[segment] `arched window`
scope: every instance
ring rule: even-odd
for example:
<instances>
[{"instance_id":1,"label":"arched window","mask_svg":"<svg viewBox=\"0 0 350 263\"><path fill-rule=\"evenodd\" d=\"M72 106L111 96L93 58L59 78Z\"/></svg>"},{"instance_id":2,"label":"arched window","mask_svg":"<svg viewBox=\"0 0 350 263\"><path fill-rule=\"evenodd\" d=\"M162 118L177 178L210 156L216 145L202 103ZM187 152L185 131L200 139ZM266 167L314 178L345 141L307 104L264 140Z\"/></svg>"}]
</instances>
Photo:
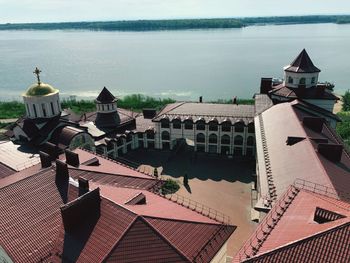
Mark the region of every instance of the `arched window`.
<instances>
[{"instance_id":1,"label":"arched window","mask_svg":"<svg viewBox=\"0 0 350 263\"><path fill-rule=\"evenodd\" d=\"M198 135L197 133L196 140L198 143L204 143L205 141L205 135L203 133L199 133Z\"/></svg>"},{"instance_id":2,"label":"arched window","mask_svg":"<svg viewBox=\"0 0 350 263\"><path fill-rule=\"evenodd\" d=\"M234 128L235 126L235 132L243 132L244 130L244 123L242 121L238 121L240 122L235 123Z\"/></svg>"},{"instance_id":3,"label":"arched window","mask_svg":"<svg viewBox=\"0 0 350 263\"><path fill-rule=\"evenodd\" d=\"M209 143L217 143L217 135L215 134L210 134L209 139Z\"/></svg>"},{"instance_id":4,"label":"arched window","mask_svg":"<svg viewBox=\"0 0 350 263\"><path fill-rule=\"evenodd\" d=\"M148 130L146 133L147 135L147 139L154 139L154 132L152 130Z\"/></svg>"},{"instance_id":5,"label":"arched window","mask_svg":"<svg viewBox=\"0 0 350 263\"><path fill-rule=\"evenodd\" d=\"M288 82L289 84L293 84L293 78L289 76L288 78Z\"/></svg>"},{"instance_id":6,"label":"arched window","mask_svg":"<svg viewBox=\"0 0 350 263\"><path fill-rule=\"evenodd\" d=\"M228 135L223 135L221 138L221 144L230 144L230 136Z\"/></svg>"},{"instance_id":7,"label":"arched window","mask_svg":"<svg viewBox=\"0 0 350 263\"><path fill-rule=\"evenodd\" d=\"M229 121L224 121L221 125L222 131L225 132L230 132L231 130L231 122Z\"/></svg>"},{"instance_id":8,"label":"arched window","mask_svg":"<svg viewBox=\"0 0 350 263\"><path fill-rule=\"evenodd\" d=\"M132 134L129 133L126 138L127 143L128 142L132 141Z\"/></svg>"},{"instance_id":9,"label":"arched window","mask_svg":"<svg viewBox=\"0 0 350 263\"><path fill-rule=\"evenodd\" d=\"M33 104L33 108L35 117L39 117L37 115L37 112L35 104Z\"/></svg>"},{"instance_id":10,"label":"arched window","mask_svg":"<svg viewBox=\"0 0 350 263\"><path fill-rule=\"evenodd\" d=\"M249 136L247 139L247 145L249 146L253 146L255 141L254 137L253 136Z\"/></svg>"},{"instance_id":11,"label":"arched window","mask_svg":"<svg viewBox=\"0 0 350 263\"><path fill-rule=\"evenodd\" d=\"M161 121L161 128L169 128L170 124L169 123L169 119L167 118L163 118Z\"/></svg>"},{"instance_id":12,"label":"arched window","mask_svg":"<svg viewBox=\"0 0 350 263\"><path fill-rule=\"evenodd\" d=\"M196 123L196 129L199 130L205 130L205 121L203 120L198 120Z\"/></svg>"},{"instance_id":13,"label":"arched window","mask_svg":"<svg viewBox=\"0 0 350 263\"><path fill-rule=\"evenodd\" d=\"M312 84L316 84L315 83L316 78L314 77L312 77L311 82Z\"/></svg>"},{"instance_id":14,"label":"arched window","mask_svg":"<svg viewBox=\"0 0 350 263\"><path fill-rule=\"evenodd\" d=\"M215 120L213 120L209 122L209 131L218 131L218 122Z\"/></svg>"},{"instance_id":15,"label":"arched window","mask_svg":"<svg viewBox=\"0 0 350 263\"><path fill-rule=\"evenodd\" d=\"M305 78L301 78L299 81L300 86L301 85L305 85L306 83L306 79Z\"/></svg>"},{"instance_id":16,"label":"arched window","mask_svg":"<svg viewBox=\"0 0 350 263\"><path fill-rule=\"evenodd\" d=\"M254 133L255 131L254 123L252 122L248 124L248 133Z\"/></svg>"},{"instance_id":17,"label":"arched window","mask_svg":"<svg viewBox=\"0 0 350 263\"><path fill-rule=\"evenodd\" d=\"M239 135L235 136L234 140L234 144L237 145L243 145L243 137Z\"/></svg>"},{"instance_id":18,"label":"arched window","mask_svg":"<svg viewBox=\"0 0 350 263\"><path fill-rule=\"evenodd\" d=\"M181 129L181 120L177 119L175 119L172 121L173 125L173 129Z\"/></svg>"},{"instance_id":19,"label":"arched window","mask_svg":"<svg viewBox=\"0 0 350 263\"><path fill-rule=\"evenodd\" d=\"M190 119L188 119L184 121L184 125L185 127L184 128L188 130L192 130L193 128L193 121Z\"/></svg>"},{"instance_id":20,"label":"arched window","mask_svg":"<svg viewBox=\"0 0 350 263\"><path fill-rule=\"evenodd\" d=\"M53 102L50 102L51 107L52 115L55 115L55 112Z\"/></svg>"},{"instance_id":21,"label":"arched window","mask_svg":"<svg viewBox=\"0 0 350 263\"><path fill-rule=\"evenodd\" d=\"M161 136L162 140L170 140L170 135L168 131L163 131Z\"/></svg>"}]
</instances>

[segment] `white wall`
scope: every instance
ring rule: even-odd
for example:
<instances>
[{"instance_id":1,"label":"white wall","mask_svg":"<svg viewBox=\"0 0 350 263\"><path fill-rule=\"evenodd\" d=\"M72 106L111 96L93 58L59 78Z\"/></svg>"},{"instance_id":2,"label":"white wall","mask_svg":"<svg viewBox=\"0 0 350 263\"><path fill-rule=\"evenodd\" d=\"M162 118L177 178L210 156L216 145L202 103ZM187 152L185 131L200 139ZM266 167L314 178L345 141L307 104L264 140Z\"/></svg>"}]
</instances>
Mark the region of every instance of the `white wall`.
<instances>
[{"instance_id":1,"label":"white wall","mask_svg":"<svg viewBox=\"0 0 350 263\"><path fill-rule=\"evenodd\" d=\"M285 71L284 74L284 85L288 87L294 88L298 88L299 84L301 78L305 78L306 82L305 81L306 88L308 88L316 85L318 81L318 77L319 73L301 73L289 72ZM289 77L293 78L293 84L288 83L288 81ZM312 82L312 79L314 76L315 80L313 84Z\"/></svg>"},{"instance_id":2,"label":"white wall","mask_svg":"<svg viewBox=\"0 0 350 263\"><path fill-rule=\"evenodd\" d=\"M56 93L44 96L23 96L23 99L26 106L26 113L28 118L49 118L57 115L61 113L61 107L60 103L59 94L57 91ZM42 108L43 103L46 112L46 116L44 116L43 107ZM35 116L34 108L33 105L35 105L37 115ZM52 112L51 103L52 103L54 110L54 112Z\"/></svg>"},{"instance_id":3,"label":"white wall","mask_svg":"<svg viewBox=\"0 0 350 263\"><path fill-rule=\"evenodd\" d=\"M227 249L227 241L221 248L219 251L211 261L211 263L226 263Z\"/></svg>"}]
</instances>

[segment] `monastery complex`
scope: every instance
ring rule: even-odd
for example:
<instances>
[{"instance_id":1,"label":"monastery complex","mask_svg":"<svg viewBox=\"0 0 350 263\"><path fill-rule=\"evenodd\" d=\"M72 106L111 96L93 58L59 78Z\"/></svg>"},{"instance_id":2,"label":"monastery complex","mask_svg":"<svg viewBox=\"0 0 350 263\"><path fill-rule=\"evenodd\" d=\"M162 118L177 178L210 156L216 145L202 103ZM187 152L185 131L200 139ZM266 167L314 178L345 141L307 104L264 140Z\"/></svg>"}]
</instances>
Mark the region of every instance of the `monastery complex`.
<instances>
[{"instance_id":1,"label":"monastery complex","mask_svg":"<svg viewBox=\"0 0 350 263\"><path fill-rule=\"evenodd\" d=\"M0 262L7 262L254 262L350 262L350 155L342 140L335 132L336 125L340 120L332 111L338 98L333 94L333 85L318 82L321 70L315 66L305 49L284 69L284 80L263 77L251 105L238 105L235 97L230 104L206 103L201 96L197 102L178 102L166 105L162 110L145 109L140 113L118 107L118 99L105 86L95 100L97 110L79 115L61 107L59 90L41 81L39 68L34 69L38 81L29 87L22 95L26 110L25 116L19 118L7 133L9 140L0 141ZM234 239L236 230L241 227L235 220L197 200L186 202L162 190L165 183L160 170L149 174L129 164L125 155L137 149L176 153L182 147L187 147L194 154L213 156L234 162L249 160L255 163L255 171L252 177L252 190L257 193L256 201L247 209L252 211L252 219L258 222L252 235L247 237L237 253L231 254L227 246L229 238Z\"/></svg>"}]
</instances>

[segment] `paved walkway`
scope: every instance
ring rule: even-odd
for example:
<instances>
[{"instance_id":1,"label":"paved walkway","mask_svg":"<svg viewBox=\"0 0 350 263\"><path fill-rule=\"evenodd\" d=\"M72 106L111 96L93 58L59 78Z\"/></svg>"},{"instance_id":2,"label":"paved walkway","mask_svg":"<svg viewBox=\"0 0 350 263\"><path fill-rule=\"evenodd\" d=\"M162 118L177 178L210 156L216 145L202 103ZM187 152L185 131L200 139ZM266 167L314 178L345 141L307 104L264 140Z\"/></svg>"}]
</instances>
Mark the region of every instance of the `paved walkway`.
<instances>
[{"instance_id":1,"label":"paved walkway","mask_svg":"<svg viewBox=\"0 0 350 263\"><path fill-rule=\"evenodd\" d=\"M243 243L250 235L257 225L250 220L251 189L252 175L254 171L254 165L250 162L241 162L214 156L198 155L196 159L191 152L183 151L170 158L170 152L156 151L137 150L127 154L125 158L141 163L147 164L158 167L162 166L164 169L163 173L177 180L182 184L183 180L183 175L187 172L189 179L189 188L181 187L177 193L193 200L204 204L227 215L231 218L231 224L236 225L238 228L229 240L228 247L228 255L232 256L236 253Z\"/></svg>"}]
</instances>

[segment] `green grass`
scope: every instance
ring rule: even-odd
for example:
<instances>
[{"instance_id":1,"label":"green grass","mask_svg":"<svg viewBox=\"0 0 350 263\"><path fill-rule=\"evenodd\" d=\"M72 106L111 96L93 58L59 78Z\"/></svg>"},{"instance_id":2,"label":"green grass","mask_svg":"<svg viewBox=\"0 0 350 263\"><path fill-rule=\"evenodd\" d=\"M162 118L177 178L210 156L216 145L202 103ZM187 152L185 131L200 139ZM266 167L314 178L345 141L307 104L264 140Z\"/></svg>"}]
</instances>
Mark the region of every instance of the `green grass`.
<instances>
[{"instance_id":1,"label":"green grass","mask_svg":"<svg viewBox=\"0 0 350 263\"><path fill-rule=\"evenodd\" d=\"M23 115L25 114L25 107L23 103L21 102L16 101L12 101L10 102L0 102L0 119L5 119L18 118Z\"/></svg>"},{"instance_id":2,"label":"green grass","mask_svg":"<svg viewBox=\"0 0 350 263\"><path fill-rule=\"evenodd\" d=\"M119 108L129 109L138 112L145 108L154 108L158 110L168 104L176 102L175 100L168 98L160 99L162 98L156 98L139 94L131 94L133 95L128 95L118 100L117 104ZM0 102L0 119L4 119L19 118L25 114L25 108L23 103L18 101L4 102ZM75 113L80 114L95 111L96 107L94 100L84 100L62 99L61 104L63 109L68 108L72 109ZM237 102L239 104L254 104L254 99L238 99ZM233 100L218 99L220 100L212 101L214 103L230 104Z\"/></svg>"},{"instance_id":3,"label":"green grass","mask_svg":"<svg viewBox=\"0 0 350 263\"><path fill-rule=\"evenodd\" d=\"M342 120L342 122L337 124L336 130L337 132L341 137L349 148L350 146L350 111L345 112L343 111L344 112L340 112L337 114Z\"/></svg>"}]
</instances>

